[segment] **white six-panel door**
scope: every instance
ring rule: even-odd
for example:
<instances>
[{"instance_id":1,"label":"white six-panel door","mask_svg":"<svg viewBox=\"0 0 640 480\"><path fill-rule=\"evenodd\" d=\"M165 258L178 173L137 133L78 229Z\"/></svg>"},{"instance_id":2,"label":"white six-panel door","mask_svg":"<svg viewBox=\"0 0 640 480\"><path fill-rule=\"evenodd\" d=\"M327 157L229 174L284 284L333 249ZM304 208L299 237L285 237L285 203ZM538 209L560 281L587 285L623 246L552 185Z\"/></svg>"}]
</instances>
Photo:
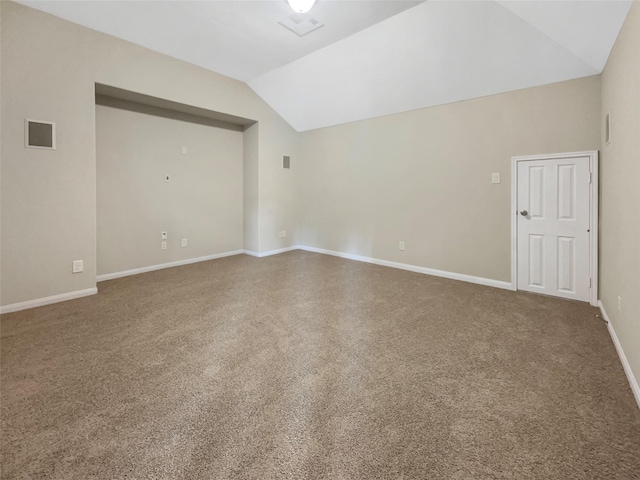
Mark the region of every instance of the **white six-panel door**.
<instances>
[{"instance_id":1,"label":"white six-panel door","mask_svg":"<svg viewBox=\"0 0 640 480\"><path fill-rule=\"evenodd\" d=\"M589 156L582 157L517 161L517 289L586 301L590 300L590 160Z\"/></svg>"}]
</instances>

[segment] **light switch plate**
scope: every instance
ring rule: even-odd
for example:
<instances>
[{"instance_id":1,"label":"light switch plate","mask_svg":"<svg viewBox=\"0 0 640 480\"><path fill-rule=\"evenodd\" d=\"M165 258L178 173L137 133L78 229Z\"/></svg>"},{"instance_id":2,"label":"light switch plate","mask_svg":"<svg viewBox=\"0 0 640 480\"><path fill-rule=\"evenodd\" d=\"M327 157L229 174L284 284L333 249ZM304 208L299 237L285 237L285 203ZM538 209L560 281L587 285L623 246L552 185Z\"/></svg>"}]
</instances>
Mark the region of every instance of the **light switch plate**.
<instances>
[{"instance_id":1,"label":"light switch plate","mask_svg":"<svg viewBox=\"0 0 640 480\"><path fill-rule=\"evenodd\" d=\"M501 182L501 174L499 173L492 173L492 183L495 184L500 184Z\"/></svg>"}]
</instances>

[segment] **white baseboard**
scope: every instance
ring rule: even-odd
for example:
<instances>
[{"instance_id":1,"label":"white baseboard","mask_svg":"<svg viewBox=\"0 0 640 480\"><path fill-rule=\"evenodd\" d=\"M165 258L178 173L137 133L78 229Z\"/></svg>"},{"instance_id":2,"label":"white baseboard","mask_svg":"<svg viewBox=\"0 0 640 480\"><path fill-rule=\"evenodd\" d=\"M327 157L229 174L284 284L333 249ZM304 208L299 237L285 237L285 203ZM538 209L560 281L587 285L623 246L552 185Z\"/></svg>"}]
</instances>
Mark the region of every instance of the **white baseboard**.
<instances>
[{"instance_id":1,"label":"white baseboard","mask_svg":"<svg viewBox=\"0 0 640 480\"><path fill-rule=\"evenodd\" d=\"M328 250L313 247L299 246L297 248L302 250L335 256L368 263L395 268L414 272L461 281L498 288L509 290L516 290L512 283L479 277L439 270L391 261L383 260L352 254Z\"/></svg>"},{"instance_id":2,"label":"white baseboard","mask_svg":"<svg viewBox=\"0 0 640 480\"><path fill-rule=\"evenodd\" d=\"M260 258L278 254L294 250L302 249L298 246L290 246L292 247L287 247L279 249L263 252L257 252L248 250L244 250L243 253L252 256Z\"/></svg>"},{"instance_id":3,"label":"white baseboard","mask_svg":"<svg viewBox=\"0 0 640 480\"><path fill-rule=\"evenodd\" d=\"M617 336L613 326L608 316L601 300L599 300L598 305L603 317L606 321L608 330L613 342L623 367L625 373L638 406L640 409L640 387L632 371L621 344Z\"/></svg>"},{"instance_id":4,"label":"white baseboard","mask_svg":"<svg viewBox=\"0 0 640 480\"><path fill-rule=\"evenodd\" d=\"M301 250L340 257L358 261L430 275L508 290L515 290L514 284L507 282L417 266L335 251L305 246L298 245L264 252L258 252L247 250L236 250L207 256L172 262L102 275L98 275L96 279L99 282L153 271L168 268L196 263L239 254L245 254L260 258L295 250ZM90 289L82 291L34 300L0 307L0 313L7 313L72 299L97 293L97 289Z\"/></svg>"},{"instance_id":5,"label":"white baseboard","mask_svg":"<svg viewBox=\"0 0 640 480\"><path fill-rule=\"evenodd\" d=\"M186 265L206 261L240 254L244 253L244 250L235 250L232 251L200 257L161 264L123 271L100 275L97 276L96 281L99 282L149 272L173 267Z\"/></svg>"},{"instance_id":6,"label":"white baseboard","mask_svg":"<svg viewBox=\"0 0 640 480\"><path fill-rule=\"evenodd\" d=\"M80 298L96 294L98 291L96 287L91 288L57 295L16 303L0 307L0 313L2 314L15 312L28 309L47 305L66 301Z\"/></svg>"}]
</instances>

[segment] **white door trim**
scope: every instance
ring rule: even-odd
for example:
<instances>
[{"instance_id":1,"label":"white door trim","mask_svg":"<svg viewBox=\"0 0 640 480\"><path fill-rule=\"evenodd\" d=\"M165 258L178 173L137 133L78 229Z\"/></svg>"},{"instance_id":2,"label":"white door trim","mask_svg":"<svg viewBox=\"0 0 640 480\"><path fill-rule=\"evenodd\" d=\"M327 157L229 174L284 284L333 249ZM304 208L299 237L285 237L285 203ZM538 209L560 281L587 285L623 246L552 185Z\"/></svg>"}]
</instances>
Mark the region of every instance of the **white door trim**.
<instances>
[{"instance_id":1,"label":"white door trim","mask_svg":"<svg viewBox=\"0 0 640 480\"><path fill-rule=\"evenodd\" d=\"M593 306L598 306L598 185L598 164L599 160L598 151L577 152L526 156L512 156L511 167L511 280L514 290L517 290L517 208L518 162L533 160L551 160L580 157L588 157L591 179L589 193L590 191L590 225L589 242L590 254L589 267L591 282L589 297L589 303Z\"/></svg>"}]
</instances>

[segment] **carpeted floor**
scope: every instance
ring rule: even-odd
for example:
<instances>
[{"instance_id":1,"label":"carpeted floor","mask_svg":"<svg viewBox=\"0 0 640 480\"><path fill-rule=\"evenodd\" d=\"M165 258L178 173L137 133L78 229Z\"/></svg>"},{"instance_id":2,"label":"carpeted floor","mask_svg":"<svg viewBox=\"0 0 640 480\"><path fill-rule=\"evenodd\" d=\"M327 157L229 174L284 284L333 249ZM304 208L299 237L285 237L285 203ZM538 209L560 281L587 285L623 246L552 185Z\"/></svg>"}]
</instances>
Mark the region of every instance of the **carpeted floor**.
<instances>
[{"instance_id":1,"label":"carpeted floor","mask_svg":"<svg viewBox=\"0 0 640 480\"><path fill-rule=\"evenodd\" d=\"M640 415L613 345L597 310L581 303L479 286L306 252L297 251L260 259L242 255L100 283L97 296L1 316L2 479L497 479L640 479Z\"/></svg>"}]
</instances>

